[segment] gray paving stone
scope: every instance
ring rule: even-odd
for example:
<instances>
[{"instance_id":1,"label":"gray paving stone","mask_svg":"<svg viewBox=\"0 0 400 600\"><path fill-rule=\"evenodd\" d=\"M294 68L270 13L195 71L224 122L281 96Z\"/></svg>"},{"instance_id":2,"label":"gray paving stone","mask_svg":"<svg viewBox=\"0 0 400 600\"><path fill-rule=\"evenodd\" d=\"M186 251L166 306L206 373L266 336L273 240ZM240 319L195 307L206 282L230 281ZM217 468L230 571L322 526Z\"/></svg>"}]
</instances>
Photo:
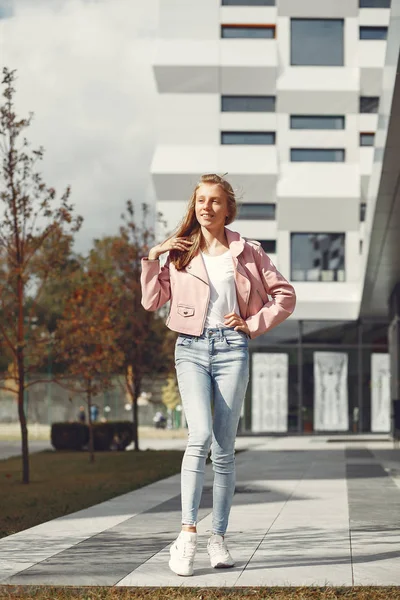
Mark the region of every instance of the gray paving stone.
<instances>
[{"instance_id":1,"label":"gray paving stone","mask_svg":"<svg viewBox=\"0 0 400 600\"><path fill-rule=\"evenodd\" d=\"M183 578L172 573L168 568L169 549L180 528L180 474L96 506L38 526L0 540L0 582L24 584L145 586L232 586L243 587L257 585L400 585L400 490L393 474L400 471L400 451L391 450L389 442L368 442L346 449L346 441L329 445L323 436L316 438L252 438L249 451L236 456L237 484L226 538L236 563L232 569L211 569L205 545L212 528L212 494L213 472L209 464L206 469L204 489L198 524L199 538L194 577ZM246 445L242 437L241 448Z\"/></svg>"},{"instance_id":2,"label":"gray paving stone","mask_svg":"<svg viewBox=\"0 0 400 600\"><path fill-rule=\"evenodd\" d=\"M175 539L177 526L180 520L180 495L179 495L125 520L119 524L81 542L9 578L5 583L10 584L30 584L67 585L74 579L74 585L86 586L91 585L113 586L130 571L135 569ZM212 508L211 492L204 491L199 514L200 520Z\"/></svg>"},{"instance_id":3,"label":"gray paving stone","mask_svg":"<svg viewBox=\"0 0 400 600\"><path fill-rule=\"evenodd\" d=\"M378 463L376 455L370 453L375 462L347 465L348 490L351 538L353 568L355 585L382 585L382 580L387 585L400 585L400 491L382 465Z\"/></svg>"},{"instance_id":4,"label":"gray paving stone","mask_svg":"<svg viewBox=\"0 0 400 600\"><path fill-rule=\"evenodd\" d=\"M164 501L174 497L179 489L180 476L176 475L166 479L100 504L39 525L0 540L0 583L4 583L8 578L69 548L77 546L81 542L104 531L109 529L135 515L151 509Z\"/></svg>"},{"instance_id":5,"label":"gray paving stone","mask_svg":"<svg viewBox=\"0 0 400 600\"><path fill-rule=\"evenodd\" d=\"M348 526L348 510L346 494L345 469L342 457L335 453L333 460L318 460L318 453L312 452L303 473L299 473L295 488L263 539L259 547L236 584L241 586L260 585L265 586L342 585L347 586L352 584L350 546Z\"/></svg>"}]
</instances>

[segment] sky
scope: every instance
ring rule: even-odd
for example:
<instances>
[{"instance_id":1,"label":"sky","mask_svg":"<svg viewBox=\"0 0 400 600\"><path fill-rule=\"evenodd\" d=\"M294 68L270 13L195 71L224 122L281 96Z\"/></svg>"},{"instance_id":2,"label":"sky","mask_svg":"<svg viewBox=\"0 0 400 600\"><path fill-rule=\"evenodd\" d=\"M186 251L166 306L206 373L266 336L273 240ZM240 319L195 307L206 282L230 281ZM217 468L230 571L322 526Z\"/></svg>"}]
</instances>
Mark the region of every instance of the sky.
<instances>
[{"instance_id":1,"label":"sky","mask_svg":"<svg viewBox=\"0 0 400 600\"><path fill-rule=\"evenodd\" d=\"M47 185L55 187L60 197L68 184L72 187L71 199L77 213L85 217L82 227L76 238L75 250L85 253L91 246L93 238L117 233L127 200L131 198L136 205L146 202L154 205L155 196L149 172L156 139L155 122L157 103L156 87L152 70L158 23L158 0L0 0L0 17L12 13L12 17L0 18L0 68L17 69L16 104L18 117L24 117L33 111L34 119L26 134L33 147L43 146L46 154L39 168Z\"/></svg>"}]
</instances>

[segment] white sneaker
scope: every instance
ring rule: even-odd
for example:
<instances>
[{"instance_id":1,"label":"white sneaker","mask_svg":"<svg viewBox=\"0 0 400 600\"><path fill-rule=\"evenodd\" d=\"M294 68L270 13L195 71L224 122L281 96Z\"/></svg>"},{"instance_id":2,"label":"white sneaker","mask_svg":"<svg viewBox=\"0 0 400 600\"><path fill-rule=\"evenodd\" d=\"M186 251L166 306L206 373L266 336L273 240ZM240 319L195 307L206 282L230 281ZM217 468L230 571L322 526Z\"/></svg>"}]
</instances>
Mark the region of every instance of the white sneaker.
<instances>
[{"instance_id":1,"label":"white sneaker","mask_svg":"<svg viewBox=\"0 0 400 600\"><path fill-rule=\"evenodd\" d=\"M207 545L207 551L209 555L212 568L228 568L236 565L230 554L223 536L217 534L213 534L209 539Z\"/></svg>"},{"instance_id":2,"label":"white sneaker","mask_svg":"<svg viewBox=\"0 0 400 600\"><path fill-rule=\"evenodd\" d=\"M182 576L189 576L193 575L193 567L194 559L197 547L197 532L181 531L177 539L173 543L170 549L170 553L169 568L175 573Z\"/></svg>"}]
</instances>

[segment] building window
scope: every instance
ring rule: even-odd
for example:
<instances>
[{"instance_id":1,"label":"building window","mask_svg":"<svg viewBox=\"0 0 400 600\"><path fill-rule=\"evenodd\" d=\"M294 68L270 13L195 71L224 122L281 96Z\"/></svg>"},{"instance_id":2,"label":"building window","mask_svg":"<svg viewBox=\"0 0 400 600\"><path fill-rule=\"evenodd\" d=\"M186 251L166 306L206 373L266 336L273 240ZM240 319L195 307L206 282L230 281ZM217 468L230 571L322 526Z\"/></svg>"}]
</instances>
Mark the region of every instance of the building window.
<instances>
[{"instance_id":1,"label":"building window","mask_svg":"<svg viewBox=\"0 0 400 600\"><path fill-rule=\"evenodd\" d=\"M222 0L221 4L224 6L275 6L275 0Z\"/></svg>"},{"instance_id":2,"label":"building window","mask_svg":"<svg viewBox=\"0 0 400 600\"><path fill-rule=\"evenodd\" d=\"M366 203L360 203L360 222L365 222L366 216Z\"/></svg>"},{"instance_id":3,"label":"building window","mask_svg":"<svg viewBox=\"0 0 400 600\"><path fill-rule=\"evenodd\" d=\"M221 132L221 144L233 144L256 145L275 145L275 132L251 132L241 131L235 132L230 131L228 132Z\"/></svg>"},{"instance_id":4,"label":"building window","mask_svg":"<svg viewBox=\"0 0 400 600\"><path fill-rule=\"evenodd\" d=\"M345 280L345 272L344 268L345 260L345 235L342 233L291 233L291 281L297 281L340 282Z\"/></svg>"},{"instance_id":5,"label":"building window","mask_svg":"<svg viewBox=\"0 0 400 600\"><path fill-rule=\"evenodd\" d=\"M360 146L372 146L374 145L374 141L375 135L374 133L360 133Z\"/></svg>"},{"instance_id":6,"label":"building window","mask_svg":"<svg viewBox=\"0 0 400 600\"><path fill-rule=\"evenodd\" d=\"M363 96L365 97L360 97L360 113L377 113L379 108L379 97L369 97Z\"/></svg>"},{"instance_id":7,"label":"building window","mask_svg":"<svg viewBox=\"0 0 400 600\"><path fill-rule=\"evenodd\" d=\"M3 6L0 6L0 19L4 19L9 18L13 16L13 11L11 5L11 1L8 5L7 0L6 1Z\"/></svg>"},{"instance_id":8,"label":"building window","mask_svg":"<svg viewBox=\"0 0 400 600\"><path fill-rule=\"evenodd\" d=\"M221 38L262 38L271 39L275 38L275 25L239 25L234 24L230 25L221 25Z\"/></svg>"},{"instance_id":9,"label":"building window","mask_svg":"<svg viewBox=\"0 0 400 600\"><path fill-rule=\"evenodd\" d=\"M277 205L269 203L267 204L245 203L240 206L236 219L239 220L275 220L276 206Z\"/></svg>"},{"instance_id":10,"label":"building window","mask_svg":"<svg viewBox=\"0 0 400 600\"><path fill-rule=\"evenodd\" d=\"M268 254L275 254L276 252L276 240L259 240L260 244L264 251Z\"/></svg>"},{"instance_id":11,"label":"building window","mask_svg":"<svg viewBox=\"0 0 400 600\"><path fill-rule=\"evenodd\" d=\"M290 121L290 125L291 129L320 129L324 130L333 129L345 129L345 116L291 116Z\"/></svg>"},{"instance_id":12,"label":"building window","mask_svg":"<svg viewBox=\"0 0 400 600\"><path fill-rule=\"evenodd\" d=\"M343 39L344 19L291 19L291 65L298 66L302 65L307 66L344 66L344 44Z\"/></svg>"},{"instance_id":13,"label":"building window","mask_svg":"<svg viewBox=\"0 0 400 600\"><path fill-rule=\"evenodd\" d=\"M360 8L390 8L391 4L391 0L360 0L359 5Z\"/></svg>"},{"instance_id":14,"label":"building window","mask_svg":"<svg viewBox=\"0 0 400 600\"><path fill-rule=\"evenodd\" d=\"M388 28L383 26L361 26L359 30L359 36L361 40L386 40L387 36Z\"/></svg>"},{"instance_id":15,"label":"building window","mask_svg":"<svg viewBox=\"0 0 400 600\"><path fill-rule=\"evenodd\" d=\"M345 149L330 149L300 148L292 148L290 152L291 152L291 162L344 162L345 158Z\"/></svg>"},{"instance_id":16,"label":"building window","mask_svg":"<svg viewBox=\"0 0 400 600\"><path fill-rule=\"evenodd\" d=\"M275 112L275 108L276 100L275 96L227 96L221 96L221 111L226 112Z\"/></svg>"}]
</instances>

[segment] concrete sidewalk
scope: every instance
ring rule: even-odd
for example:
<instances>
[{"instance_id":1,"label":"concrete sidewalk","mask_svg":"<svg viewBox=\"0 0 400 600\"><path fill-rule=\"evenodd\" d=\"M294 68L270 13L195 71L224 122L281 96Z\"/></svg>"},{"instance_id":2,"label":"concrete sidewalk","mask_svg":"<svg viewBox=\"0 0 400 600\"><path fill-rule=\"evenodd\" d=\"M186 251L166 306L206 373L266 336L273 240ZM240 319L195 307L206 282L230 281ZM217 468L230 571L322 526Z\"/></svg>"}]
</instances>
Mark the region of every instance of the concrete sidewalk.
<instances>
[{"instance_id":1,"label":"concrete sidewalk","mask_svg":"<svg viewBox=\"0 0 400 600\"><path fill-rule=\"evenodd\" d=\"M391 442L328 442L328 438L247 438L250 449L237 455L237 485L226 539L237 565L230 569L211 569L205 545L211 528L213 471L208 464L198 523L199 540L194 576L185 578L173 574L168 567L169 547L180 529L180 474L98 505L35 527L0 540L0 584L143 586L221 586L400 585L400 450L393 450ZM238 448L246 446L246 437L238 439Z\"/></svg>"}]
</instances>

